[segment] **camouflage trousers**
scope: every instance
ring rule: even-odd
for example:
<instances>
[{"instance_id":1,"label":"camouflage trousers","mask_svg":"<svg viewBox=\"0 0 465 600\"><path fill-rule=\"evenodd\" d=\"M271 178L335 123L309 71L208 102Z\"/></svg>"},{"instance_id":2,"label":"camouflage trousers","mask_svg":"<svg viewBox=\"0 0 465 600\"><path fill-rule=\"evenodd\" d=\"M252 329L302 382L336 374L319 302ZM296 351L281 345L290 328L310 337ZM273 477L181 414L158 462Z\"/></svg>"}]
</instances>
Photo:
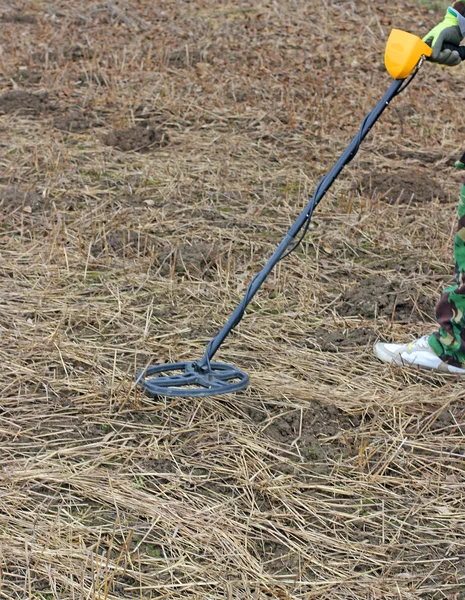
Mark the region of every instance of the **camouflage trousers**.
<instances>
[{"instance_id":1,"label":"camouflage trousers","mask_svg":"<svg viewBox=\"0 0 465 600\"><path fill-rule=\"evenodd\" d=\"M436 319L440 327L439 331L433 334L428 340L430 345L443 361L457 367L465 368L465 182L460 193L458 211L458 226L455 237L454 244L455 274L455 284L444 290L436 307Z\"/></svg>"}]
</instances>

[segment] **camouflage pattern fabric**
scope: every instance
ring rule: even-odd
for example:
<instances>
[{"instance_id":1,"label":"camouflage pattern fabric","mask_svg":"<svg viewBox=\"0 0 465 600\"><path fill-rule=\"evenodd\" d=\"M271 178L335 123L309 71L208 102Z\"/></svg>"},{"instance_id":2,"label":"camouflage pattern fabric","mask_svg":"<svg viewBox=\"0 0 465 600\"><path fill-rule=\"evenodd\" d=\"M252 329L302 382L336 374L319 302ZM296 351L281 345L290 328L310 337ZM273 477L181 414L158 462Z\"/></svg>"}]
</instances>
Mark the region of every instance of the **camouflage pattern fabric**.
<instances>
[{"instance_id":1,"label":"camouflage pattern fabric","mask_svg":"<svg viewBox=\"0 0 465 600\"><path fill-rule=\"evenodd\" d=\"M443 361L457 367L465 368L465 182L461 189L458 210L458 226L454 242L455 276L455 284L444 290L436 307L436 318L440 326L439 332L432 335L428 340L430 345Z\"/></svg>"}]
</instances>

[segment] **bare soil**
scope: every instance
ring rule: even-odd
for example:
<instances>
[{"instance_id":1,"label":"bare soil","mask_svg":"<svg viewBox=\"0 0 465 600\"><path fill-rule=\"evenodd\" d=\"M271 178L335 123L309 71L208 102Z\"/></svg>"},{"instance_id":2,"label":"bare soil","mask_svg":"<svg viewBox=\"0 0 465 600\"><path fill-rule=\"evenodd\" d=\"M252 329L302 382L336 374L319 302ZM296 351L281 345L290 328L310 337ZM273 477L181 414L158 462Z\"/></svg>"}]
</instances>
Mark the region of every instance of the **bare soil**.
<instances>
[{"instance_id":1,"label":"bare soil","mask_svg":"<svg viewBox=\"0 0 465 600\"><path fill-rule=\"evenodd\" d=\"M358 192L375 198L379 198L390 203L399 203L403 204L427 202L434 200L441 202L450 202L450 196L444 188L442 184L434 180L426 169L400 169L387 172L383 172L377 171L364 174L357 187Z\"/></svg>"},{"instance_id":2,"label":"bare soil","mask_svg":"<svg viewBox=\"0 0 465 600\"><path fill-rule=\"evenodd\" d=\"M26 213L37 212L43 204L43 198L38 194L19 187L0 187L0 203L3 215L20 210Z\"/></svg>"},{"instance_id":3,"label":"bare soil","mask_svg":"<svg viewBox=\"0 0 465 600\"><path fill-rule=\"evenodd\" d=\"M464 382L456 378L389 367L372 356L374 340L407 341L435 330L434 307L440 292L452 279L456 200L463 176L452 168L463 149L464 67L449 69L426 63L408 89L391 104L319 206L303 244L274 270L214 359L239 366L251 376L250 388L234 395L192 399L148 397L134 379L145 365L197 360L244 295L250 280L272 253L323 177L391 83L382 64L385 41L392 26L423 34L443 18L445 6L393 0L389 3L280 1L99 2L40 0L28 5L11 2L0 9L2 64L0 75L0 443L0 597L10 600L134 600L147 599L427 600L464 598L465 554Z\"/></svg>"},{"instance_id":4,"label":"bare soil","mask_svg":"<svg viewBox=\"0 0 465 600\"><path fill-rule=\"evenodd\" d=\"M169 141L169 137L167 133L160 129L154 128L147 122L143 122L132 128L114 130L102 137L102 140L105 145L112 146L124 152L133 151L143 152L158 147L166 145Z\"/></svg>"},{"instance_id":5,"label":"bare soil","mask_svg":"<svg viewBox=\"0 0 465 600\"><path fill-rule=\"evenodd\" d=\"M368 319L376 318L382 316L409 323L417 321L424 321L426 316L434 314L434 303L431 299L425 296L407 282L399 281L387 281L382 275L373 275L348 289L344 294L341 305L338 310L341 315L350 316L358 316Z\"/></svg>"},{"instance_id":6,"label":"bare soil","mask_svg":"<svg viewBox=\"0 0 465 600\"><path fill-rule=\"evenodd\" d=\"M103 122L90 113L87 112L80 109L72 109L67 113L62 114L54 119L53 124L54 127L59 130L72 133L79 133L84 132L94 127L98 127L103 125Z\"/></svg>"},{"instance_id":7,"label":"bare soil","mask_svg":"<svg viewBox=\"0 0 465 600\"><path fill-rule=\"evenodd\" d=\"M333 331L322 328L316 330L309 335L308 346L326 352L341 352L356 348L363 348L374 343L376 339L376 332L370 327L358 327L354 329Z\"/></svg>"},{"instance_id":8,"label":"bare soil","mask_svg":"<svg viewBox=\"0 0 465 600\"><path fill-rule=\"evenodd\" d=\"M35 15L30 13L13 10L7 10L0 15L0 20L6 23L10 23L31 24L36 23L37 19Z\"/></svg>"},{"instance_id":9,"label":"bare soil","mask_svg":"<svg viewBox=\"0 0 465 600\"><path fill-rule=\"evenodd\" d=\"M49 94L47 92L39 93L33 93L22 90L16 90L14 91L6 92L0 96L0 113L7 114L15 113L25 115L34 115L36 116L54 109L54 107L49 98Z\"/></svg>"}]
</instances>

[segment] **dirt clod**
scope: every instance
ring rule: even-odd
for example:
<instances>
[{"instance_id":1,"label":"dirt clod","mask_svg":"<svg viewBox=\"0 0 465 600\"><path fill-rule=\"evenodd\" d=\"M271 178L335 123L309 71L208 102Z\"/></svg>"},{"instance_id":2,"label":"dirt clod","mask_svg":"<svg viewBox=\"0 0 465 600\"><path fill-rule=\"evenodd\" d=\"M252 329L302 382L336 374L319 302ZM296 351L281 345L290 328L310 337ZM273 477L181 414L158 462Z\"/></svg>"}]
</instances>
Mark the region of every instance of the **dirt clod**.
<instances>
[{"instance_id":1,"label":"dirt clod","mask_svg":"<svg viewBox=\"0 0 465 600\"><path fill-rule=\"evenodd\" d=\"M215 264L218 249L215 244L201 243L195 244L182 244L176 248L162 249L158 254L158 259L161 269L161 273L168 275L169 273L173 272L178 275L182 275L188 273L198 275L205 275L207 270Z\"/></svg>"},{"instance_id":2,"label":"dirt clod","mask_svg":"<svg viewBox=\"0 0 465 600\"><path fill-rule=\"evenodd\" d=\"M271 424L265 427L265 433L278 443L287 445L292 444L298 444L300 450L307 460L317 460L323 458L328 453L337 454L339 449L335 446L329 448L324 446L324 439L336 435L342 426L346 426L346 419L335 406L321 404L315 401L311 407L303 411L287 411L279 417L273 419Z\"/></svg>"},{"instance_id":3,"label":"dirt clod","mask_svg":"<svg viewBox=\"0 0 465 600\"><path fill-rule=\"evenodd\" d=\"M19 68L14 78L15 81L23 83L25 85L34 85L38 83L42 80L42 75L39 71L31 70L24 68Z\"/></svg>"},{"instance_id":4,"label":"dirt clod","mask_svg":"<svg viewBox=\"0 0 465 600\"><path fill-rule=\"evenodd\" d=\"M84 71L79 75L77 80L79 84L88 86L92 85L103 86L108 86L108 79L104 75L100 74L92 73L93 72Z\"/></svg>"},{"instance_id":5,"label":"dirt clod","mask_svg":"<svg viewBox=\"0 0 465 600\"><path fill-rule=\"evenodd\" d=\"M84 59L92 58L93 54L93 50L86 45L78 44L74 44L76 45L69 46L64 49L64 56L65 58L74 62Z\"/></svg>"},{"instance_id":6,"label":"dirt clod","mask_svg":"<svg viewBox=\"0 0 465 600\"><path fill-rule=\"evenodd\" d=\"M43 65L43 64L47 65L58 60L58 56L56 52L47 47L47 48L36 51L32 53L31 57L34 62Z\"/></svg>"},{"instance_id":7,"label":"dirt clod","mask_svg":"<svg viewBox=\"0 0 465 600\"><path fill-rule=\"evenodd\" d=\"M413 322L424 321L427 315L434 316L435 300L423 296L409 288L408 284L390 282L380 275L373 275L345 292L342 303L338 310L339 314L345 316L359 316L370 319L380 316L387 318L393 317L395 321Z\"/></svg>"},{"instance_id":8,"label":"dirt clod","mask_svg":"<svg viewBox=\"0 0 465 600\"><path fill-rule=\"evenodd\" d=\"M102 140L105 145L112 146L124 152L132 151L145 152L157 147L161 147L169 143L169 139L168 134L160 128L154 128L151 124L143 123L132 128L124 129L116 129L103 136Z\"/></svg>"},{"instance_id":9,"label":"dirt clod","mask_svg":"<svg viewBox=\"0 0 465 600\"><path fill-rule=\"evenodd\" d=\"M426 171L409 169L395 170L387 172L372 172L364 175L360 181L356 188L359 193L374 198L378 197L391 204L396 203L404 204L426 202L437 199L441 202L447 202L451 199L442 186L429 175Z\"/></svg>"},{"instance_id":10,"label":"dirt clod","mask_svg":"<svg viewBox=\"0 0 465 600\"><path fill-rule=\"evenodd\" d=\"M298 411L292 411L285 414L277 419L274 419L272 424L266 428L267 433L277 441L286 442L291 441L297 437L302 428L302 437L314 440L320 437L334 435L338 429L338 420L339 412L337 408L331 405L325 406L315 402L311 408L307 409L303 415Z\"/></svg>"},{"instance_id":11,"label":"dirt clod","mask_svg":"<svg viewBox=\"0 0 465 600\"><path fill-rule=\"evenodd\" d=\"M10 114L14 113L24 115L36 115L53 110L55 107L50 101L48 93L33 93L22 90L13 90L15 91L10 91L0 96L0 114Z\"/></svg>"},{"instance_id":12,"label":"dirt clod","mask_svg":"<svg viewBox=\"0 0 465 600\"><path fill-rule=\"evenodd\" d=\"M418 163L421 167L432 168L432 166L444 164L448 166L453 166L456 159L460 157L460 153L457 153L457 156L448 157L443 151L426 150L422 149L412 149L396 147L397 148L383 150L383 156L387 158L398 160L403 160L407 163L412 164Z\"/></svg>"},{"instance_id":13,"label":"dirt clod","mask_svg":"<svg viewBox=\"0 0 465 600\"><path fill-rule=\"evenodd\" d=\"M324 352L337 352L352 349L369 344L375 339L375 333L373 329L369 327L360 327L362 328L351 329L344 331L330 331L323 329L315 331L308 339L307 344L309 347L318 349Z\"/></svg>"},{"instance_id":14,"label":"dirt clod","mask_svg":"<svg viewBox=\"0 0 465 600\"><path fill-rule=\"evenodd\" d=\"M147 235L137 231L130 231L124 230L122 231L114 231L109 233L103 238L97 241L94 245L94 250L99 254L114 256L121 258L132 256L150 255L154 250L154 242Z\"/></svg>"},{"instance_id":15,"label":"dirt clod","mask_svg":"<svg viewBox=\"0 0 465 600\"><path fill-rule=\"evenodd\" d=\"M37 19L36 16L30 13L25 13L17 11L4 12L0 17L0 21L7 23L30 24L36 23Z\"/></svg>"},{"instance_id":16,"label":"dirt clod","mask_svg":"<svg viewBox=\"0 0 465 600\"><path fill-rule=\"evenodd\" d=\"M2 213L7 213L23 211L29 213L37 211L43 203L43 199L39 194L16 187L0 187L0 209Z\"/></svg>"},{"instance_id":17,"label":"dirt clod","mask_svg":"<svg viewBox=\"0 0 465 600\"><path fill-rule=\"evenodd\" d=\"M52 122L55 129L72 133L77 133L84 132L93 127L99 126L103 123L82 111L78 110L72 110L68 113L58 117Z\"/></svg>"},{"instance_id":18,"label":"dirt clod","mask_svg":"<svg viewBox=\"0 0 465 600\"><path fill-rule=\"evenodd\" d=\"M205 62L205 58L200 51L196 50L192 50L187 48L182 49L173 51L169 54L167 58L167 62L170 67L177 68L184 68L190 66L194 66L201 62Z\"/></svg>"}]
</instances>

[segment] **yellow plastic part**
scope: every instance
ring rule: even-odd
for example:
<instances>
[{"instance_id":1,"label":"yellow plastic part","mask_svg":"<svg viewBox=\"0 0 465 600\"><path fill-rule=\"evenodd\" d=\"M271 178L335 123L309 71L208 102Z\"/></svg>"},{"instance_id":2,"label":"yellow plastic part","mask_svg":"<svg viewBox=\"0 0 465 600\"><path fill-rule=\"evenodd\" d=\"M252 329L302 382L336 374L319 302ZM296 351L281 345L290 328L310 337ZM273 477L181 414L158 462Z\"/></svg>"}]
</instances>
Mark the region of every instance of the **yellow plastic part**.
<instances>
[{"instance_id":1,"label":"yellow plastic part","mask_svg":"<svg viewBox=\"0 0 465 600\"><path fill-rule=\"evenodd\" d=\"M409 76L420 60L422 56L429 57L432 53L432 49L417 36L401 30L393 29L388 38L385 51L385 65L388 72L394 79L403 79Z\"/></svg>"}]
</instances>

